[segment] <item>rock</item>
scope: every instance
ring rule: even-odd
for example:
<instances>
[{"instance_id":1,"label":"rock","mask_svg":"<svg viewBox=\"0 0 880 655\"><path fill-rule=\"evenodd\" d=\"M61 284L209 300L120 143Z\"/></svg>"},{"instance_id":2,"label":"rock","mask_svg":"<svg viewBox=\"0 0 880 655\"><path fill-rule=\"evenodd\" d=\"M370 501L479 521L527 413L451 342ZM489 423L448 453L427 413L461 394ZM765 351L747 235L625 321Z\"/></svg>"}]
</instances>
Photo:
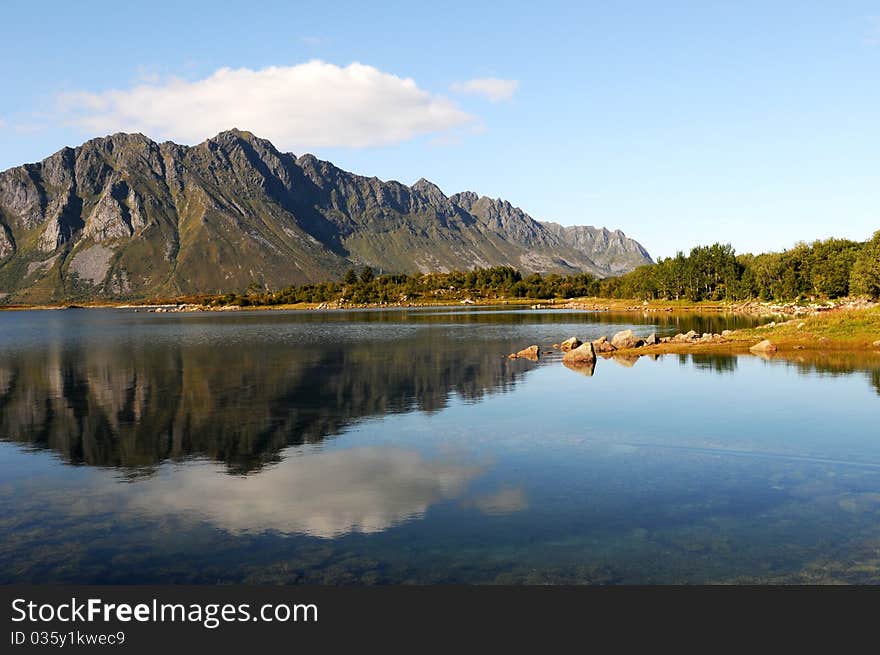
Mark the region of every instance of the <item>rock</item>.
<instances>
[{"instance_id":1,"label":"rock","mask_svg":"<svg viewBox=\"0 0 880 655\"><path fill-rule=\"evenodd\" d=\"M1 222L0 225L0 261L15 251L15 243L7 229Z\"/></svg>"},{"instance_id":2,"label":"rock","mask_svg":"<svg viewBox=\"0 0 880 655\"><path fill-rule=\"evenodd\" d=\"M578 363L595 362L596 358L595 349L592 343L588 342L570 351L566 352L563 356L563 362Z\"/></svg>"},{"instance_id":3,"label":"rock","mask_svg":"<svg viewBox=\"0 0 880 655\"><path fill-rule=\"evenodd\" d=\"M691 342L695 341L699 339L699 335L695 331L691 330L684 334L680 333L676 335L672 339L673 342Z\"/></svg>"},{"instance_id":4,"label":"rock","mask_svg":"<svg viewBox=\"0 0 880 655\"><path fill-rule=\"evenodd\" d=\"M572 337L560 343L560 348L563 352L567 352L575 349L581 346L582 342L576 337Z\"/></svg>"},{"instance_id":5,"label":"rock","mask_svg":"<svg viewBox=\"0 0 880 655\"><path fill-rule=\"evenodd\" d=\"M878 341L873 342L872 346L875 348L880 348L880 340L876 340Z\"/></svg>"},{"instance_id":6,"label":"rock","mask_svg":"<svg viewBox=\"0 0 880 655\"><path fill-rule=\"evenodd\" d=\"M776 345L766 339L750 347L750 351L754 352L765 353L775 353L777 349Z\"/></svg>"},{"instance_id":7,"label":"rock","mask_svg":"<svg viewBox=\"0 0 880 655\"><path fill-rule=\"evenodd\" d=\"M626 330L616 333L611 340L611 344L616 349L636 348L644 345L644 341L633 334L632 330Z\"/></svg>"},{"instance_id":8,"label":"rock","mask_svg":"<svg viewBox=\"0 0 880 655\"><path fill-rule=\"evenodd\" d=\"M805 322L801 322L797 325L797 329L802 329L807 326Z\"/></svg>"},{"instance_id":9,"label":"rock","mask_svg":"<svg viewBox=\"0 0 880 655\"><path fill-rule=\"evenodd\" d=\"M539 358L540 354L540 350L537 345L533 345L512 354L508 357L513 358L522 358L529 359L535 361Z\"/></svg>"},{"instance_id":10,"label":"rock","mask_svg":"<svg viewBox=\"0 0 880 655\"><path fill-rule=\"evenodd\" d=\"M722 331L721 336L724 337L730 336L734 332L731 330L727 329Z\"/></svg>"},{"instance_id":11,"label":"rock","mask_svg":"<svg viewBox=\"0 0 880 655\"><path fill-rule=\"evenodd\" d=\"M645 345L657 345L659 342L656 333L653 333L647 337L644 342Z\"/></svg>"},{"instance_id":12,"label":"rock","mask_svg":"<svg viewBox=\"0 0 880 655\"><path fill-rule=\"evenodd\" d=\"M598 339L592 342L595 352L599 352L604 353L608 352L612 352L617 349L609 343L606 337L604 335Z\"/></svg>"},{"instance_id":13,"label":"rock","mask_svg":"<svg viewBox=\"0 0 880 655\"><path fill-rule=\"evenodd\" d=\"M130 223L131 218L129 213L116 198L120 193L120 189L127 193L128 187L124 181L114 181L111 177L111 182L107 186L85 223L85 227L82 234L83 238L91 238L96 242L100 242L133 236L133 229Z\"/></svg>"}]
</instances>

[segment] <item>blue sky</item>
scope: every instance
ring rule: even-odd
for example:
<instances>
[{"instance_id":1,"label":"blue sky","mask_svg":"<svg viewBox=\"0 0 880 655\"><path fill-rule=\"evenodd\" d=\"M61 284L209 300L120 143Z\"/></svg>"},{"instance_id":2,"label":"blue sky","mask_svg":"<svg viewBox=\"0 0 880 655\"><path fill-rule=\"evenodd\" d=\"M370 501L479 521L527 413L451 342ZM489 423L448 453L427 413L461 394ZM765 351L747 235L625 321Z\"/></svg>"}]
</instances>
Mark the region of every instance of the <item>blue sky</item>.
<instances>
[{"instance_id":1,"label":"blue sky","mask_svg":"<svg viewBox=\"0 0 880 655\"><path fill-rule=\"evenodd\" d=\"M729 242L740 252L784 249L799 241L838 235L863 240L880 227L880 84L880 6L875 2L544 2L540 3L186 2L55 2L4 1L0 60L4 92L0 110L0 169L41 159L62 147L113 131L143 131L153 138L194 144L231 125L272 139L281 150L312 153L356 172L409 183L426 176L449 194L466 189L512 201L538 219L621 228L659 257L702 243Z\"/></svg>"}]
</instances>

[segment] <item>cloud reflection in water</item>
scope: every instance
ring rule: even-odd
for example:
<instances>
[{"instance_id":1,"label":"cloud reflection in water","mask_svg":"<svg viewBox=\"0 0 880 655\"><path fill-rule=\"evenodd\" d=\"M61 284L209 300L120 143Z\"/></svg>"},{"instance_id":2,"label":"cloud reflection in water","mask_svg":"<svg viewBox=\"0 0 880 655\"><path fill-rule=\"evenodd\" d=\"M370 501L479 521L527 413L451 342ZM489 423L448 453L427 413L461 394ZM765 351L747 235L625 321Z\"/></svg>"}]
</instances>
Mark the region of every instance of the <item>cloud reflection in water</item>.
<instances>
[{"instance_id":1,"label":"cloud reflection in water","mask_svg":"<svg viewBox=\"0 0 880 655\"><path fill-rule=\"evenodd\" d=\"M431 505L461 497L469 483L483 471L480 467L447 461L432 461L413 451L389 447L364 447L337 451L318 452L292 457L256 475L241 477L219 476L214 466L200 465L170 467L154 478L131 485L130 509L149 515L185 514L197 516L233 533L272 531L332 538L351 533L377 533L404 522L422 517Z\"/></svg>"}]
</instances>

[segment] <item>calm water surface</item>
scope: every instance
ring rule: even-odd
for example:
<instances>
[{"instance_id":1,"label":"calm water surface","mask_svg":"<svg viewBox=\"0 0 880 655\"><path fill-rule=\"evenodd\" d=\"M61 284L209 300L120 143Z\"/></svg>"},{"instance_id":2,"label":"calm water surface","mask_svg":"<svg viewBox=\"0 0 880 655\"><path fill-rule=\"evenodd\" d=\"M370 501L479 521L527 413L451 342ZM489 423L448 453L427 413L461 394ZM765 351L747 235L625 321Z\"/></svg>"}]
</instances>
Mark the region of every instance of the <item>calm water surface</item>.
<instances>
[{"instance_id":1,"label":"calm water surface","mask_svg":"<svg viewBox=\"0 0 880 655\"><path fill-rule=\"evenodd\" d=\"M749 323L747 319L478 308L314 313L151 314L117 310L0 313L0 583L503 583L880 582L880 361L867 355L805 355L799 362L743 356L673 356L599 360L594 370L569 370L555 353L535 363L504 356L533 342L546 346L569 337L594 338L630 328L641 334L716 331Z\"/></svg>"}]
</instances>

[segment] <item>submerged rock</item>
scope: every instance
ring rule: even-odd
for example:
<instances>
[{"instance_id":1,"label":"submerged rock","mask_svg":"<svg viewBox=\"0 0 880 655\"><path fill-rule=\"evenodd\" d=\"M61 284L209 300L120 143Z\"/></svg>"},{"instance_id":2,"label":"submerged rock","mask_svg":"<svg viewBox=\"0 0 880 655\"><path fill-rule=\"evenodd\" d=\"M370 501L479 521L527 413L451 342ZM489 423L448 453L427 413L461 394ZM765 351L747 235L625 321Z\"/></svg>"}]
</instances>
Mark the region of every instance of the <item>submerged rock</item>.
<instances>
[{"instance_id":1,"label":"submerged rock","mask_svg":"<svg viewBox=\"0 0 880 655\"><path fill-rule=\"evenodd\" d=\"M534 361L538 360L540 354L540 350L538 345L532 345L517 352L510 355L509 356L510 359L522 358L529 359Z\"/></svg>"}]
</instances>

